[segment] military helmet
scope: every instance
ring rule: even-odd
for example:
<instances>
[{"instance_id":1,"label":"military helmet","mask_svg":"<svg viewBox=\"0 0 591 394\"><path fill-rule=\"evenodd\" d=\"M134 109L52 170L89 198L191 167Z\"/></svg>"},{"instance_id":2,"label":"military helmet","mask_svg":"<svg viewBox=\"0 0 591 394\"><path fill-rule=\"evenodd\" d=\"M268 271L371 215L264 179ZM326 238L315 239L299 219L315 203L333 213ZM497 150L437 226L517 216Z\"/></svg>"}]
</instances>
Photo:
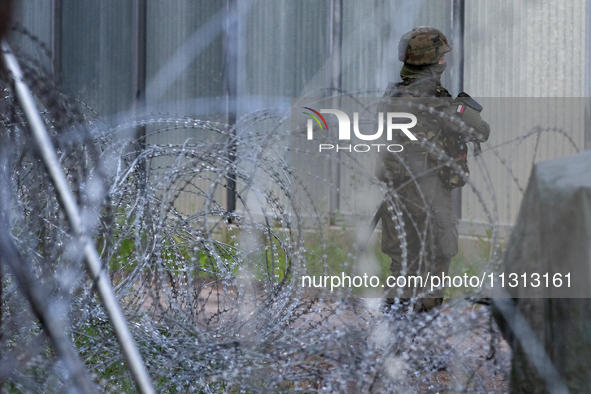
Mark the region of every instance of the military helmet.
<instances>
[{"instance_id":1,"label":"military helmet","mask_svg":"<svg viewBox=\"0 0 591 394\"><path fill-rule=\"evenodd\" d=\"M399 43L398 52L398 57L400 61L413 65L425 65L438 63L441 56L452 49L443 33L436 28L423 26L414 28L403 35Z\"/></svg>"}]
</instances>

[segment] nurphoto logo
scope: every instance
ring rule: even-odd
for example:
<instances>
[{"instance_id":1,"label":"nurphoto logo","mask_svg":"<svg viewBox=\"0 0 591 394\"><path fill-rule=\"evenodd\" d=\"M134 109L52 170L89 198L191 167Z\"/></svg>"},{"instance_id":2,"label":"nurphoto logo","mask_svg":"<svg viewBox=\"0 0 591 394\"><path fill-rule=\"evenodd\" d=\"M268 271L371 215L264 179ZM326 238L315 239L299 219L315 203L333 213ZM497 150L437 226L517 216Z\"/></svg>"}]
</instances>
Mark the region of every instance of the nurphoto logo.
<instances>
[{"instance_id":1,"label":"nurphoto logo","mask_svg":"<svg viewBox=\"0 0 591 394\"><path fill-rule=\"evenodd\" d=\"M322 114L331 114L336 116L338 123L338 141L351 141L351 121L349 116L343 111L335 109L320 109L320 112L309 107L302 107L311 112L303 112L311 117L307 122L307 140L314 140L314 120L322 132L325 128L329 132L328 124ZM410 113L402 112L386 112L386 141L392 141L394 131L402 132L405 136L411 140L416 141L417 139L409 129L413 127L417 124L417 120L416 116ZM373 150L380 152L380 148L395 153L403 151L403 146L395 143L391 144L382 143L360 144L348 145L321 143L319 146L319 152L334 150L337 152L341 151L356 152L364 153ZM362 134L359 128L359 112L353 112L353 131L356 138L363 141L376 141L382 137L384 130L384 112L378 112L377 117L377 131L373 134Z\"/></svg>"}]
</instances>

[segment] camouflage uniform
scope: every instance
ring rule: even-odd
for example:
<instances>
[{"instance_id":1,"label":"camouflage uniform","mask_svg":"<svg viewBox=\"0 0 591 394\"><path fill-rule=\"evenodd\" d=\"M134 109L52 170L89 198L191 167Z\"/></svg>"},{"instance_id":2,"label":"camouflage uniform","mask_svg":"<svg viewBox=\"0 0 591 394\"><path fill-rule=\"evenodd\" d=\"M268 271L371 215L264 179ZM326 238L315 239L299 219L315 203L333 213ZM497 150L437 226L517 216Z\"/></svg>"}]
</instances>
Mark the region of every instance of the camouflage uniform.
<instances>
[{"instance_id":1,"label":"camouflage uniform","mask_svg":"<svg viewBox=\"0 0 591 394\"><path fill-rule=\"evenodd\" d=\"M382 251L392 259L390 269L393 276L408 275L434 276L449 271L450 260L458 251L457 220L452 208L451 189L465 185L469 171L467 164L465 147L458 143L461 136L467 129L457 117L452 118L457 107L446 89L440 85L440 76L446 64L438 64L439 58L451 49L442 33L433 28L415 28L402 37L399 48L399 60L406 62L401 72L402 82L389 85L378 108L378 112L408 112L417 116L417 125L410 130L419 140L414 142L401 135L394 142L404 146L404 150L399 153L382 152L377 163L376 176L388 184L389 192L381 209L382 231ZM443 299L443 288L425 295L415 306L415 311L427 311L441 304ZM393 287L387 290L386 301L393 302L395 298L408 299L426 289ZM477 116L480 124L475 125L476 131L488 137L488 125ZM453 167L449 165L449 157L458 164Z\"/></svg>"}]
</instances>

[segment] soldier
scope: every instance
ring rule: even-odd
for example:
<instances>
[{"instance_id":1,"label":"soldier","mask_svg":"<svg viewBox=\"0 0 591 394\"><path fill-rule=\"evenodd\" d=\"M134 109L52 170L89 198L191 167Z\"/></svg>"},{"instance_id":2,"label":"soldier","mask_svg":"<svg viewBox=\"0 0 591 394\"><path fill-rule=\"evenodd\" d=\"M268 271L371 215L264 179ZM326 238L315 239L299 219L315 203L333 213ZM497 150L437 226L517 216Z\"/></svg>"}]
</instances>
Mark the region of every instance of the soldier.
<instances>
[{"instance_id":1,"label":"soldier","mask_svg":"<svg viewBox=\"0 0 591 394\"><path fill-rule=\"evenodd\" d=\"M382 251L392 259L390 269L393 277L421 275L425 281L428 272L432 276L448 272L451 260L458 252L457 220L452 207L451 190L466 183L469 171L466 158L466 141L471 140L476 143L486 141L490 132L489 125L480 118L479 104L463 93L453 101L449 92L441 85L440 78L446 67L444 55L452 49L444 35L437 29L430 27L417 27L403 35L399 44L398 57L404 64L400 73L403 82L390 83L378 108L378 112L408 112L417 116L417 125L411 129L418 141L405 140L403 135L398 142L405 148L399 153L381 152L376 168L376 176L388 185L389 190L381 208L382 232ZM387 308L398 300L405 303L425 289L415 287L412 281L407 281L407 286L403 288L393 286L387 289L385 296ZM443 288L423 295L413 306L414 312L428 311L443 303Z\"/></svg>"}]
</instances>

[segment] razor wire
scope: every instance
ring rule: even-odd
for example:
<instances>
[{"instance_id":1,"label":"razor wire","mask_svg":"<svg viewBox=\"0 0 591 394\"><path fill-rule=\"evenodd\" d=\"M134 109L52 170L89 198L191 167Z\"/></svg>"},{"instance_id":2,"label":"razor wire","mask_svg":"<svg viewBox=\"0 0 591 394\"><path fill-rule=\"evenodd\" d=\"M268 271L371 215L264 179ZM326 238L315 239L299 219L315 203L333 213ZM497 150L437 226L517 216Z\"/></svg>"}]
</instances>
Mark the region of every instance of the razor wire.
<instances>
[{"instance_id":1,"label":"razor wire","mask_svg":"<svg viewBox=\"0 0 591 394\"><path fill-rule=\"evenodd\" d=\"M43 107L43 120L50 133L51 142L81 211L81 217L111 283L155 389L160 392L388 392L429 391L506 392L511 351L494 324L489 307L460 299L447 301L442 309L423 314L381 313L378 299L367 299L347 290L332 292L301 288L298 277L312 273L326 275L335 271L334 256L339 255L348 268L365 259L378 259L371 248L360 254L352 245L359 242L350 229L343 232L344 242L334 241L337 229L328 227L325 207L315 199L315 184L333 187L308 167L294 165L294 155L312 160L314 153L299 147L285 111L271 109L246 115L233 126L172 114L148 114L130 118L116 125L89 121L93 111L51 87L49 75L22 56L24 80ZM28 123L7 82L2 82L3 222L33 281L44 291L46 306L36 310L17 273L9 272L3 262L0 380L3 391L50 392L71 391L79 375L73 373L53 331L43 326L43 319L52 316L61 327L89 377L101 392L134 392L133 380L93 281L84 275L82 248L60 204L58 194L37 155L27 131ZM481 202L492 231L486 265L498 265L502 252L494 224L498 222L494 185L488 176L484 190L468 183ZM379 183L368 169L352 157L340 164L386 194L387 186ZM234 174L239 211L229 212L224 208L228 174ZM138 152L136 139L128 137L138 127L147 127L143 149ZM343 204L359 222L368 214L356 211L354 202L343 196ZM391 192L388 203L399 222L403 205ZM549 130L537 129L515 139L519 143ZM455 162L440 150L441 161L453 167ZM402 225L398 236L403 243L407 235ZM235 147L237 153L232 161L228 153ZM499 147L488 147L497 156ZM493 196L491 207L484 196ZM506 171L512 175L510 159Z\"/></svg>"}]
</instances>

